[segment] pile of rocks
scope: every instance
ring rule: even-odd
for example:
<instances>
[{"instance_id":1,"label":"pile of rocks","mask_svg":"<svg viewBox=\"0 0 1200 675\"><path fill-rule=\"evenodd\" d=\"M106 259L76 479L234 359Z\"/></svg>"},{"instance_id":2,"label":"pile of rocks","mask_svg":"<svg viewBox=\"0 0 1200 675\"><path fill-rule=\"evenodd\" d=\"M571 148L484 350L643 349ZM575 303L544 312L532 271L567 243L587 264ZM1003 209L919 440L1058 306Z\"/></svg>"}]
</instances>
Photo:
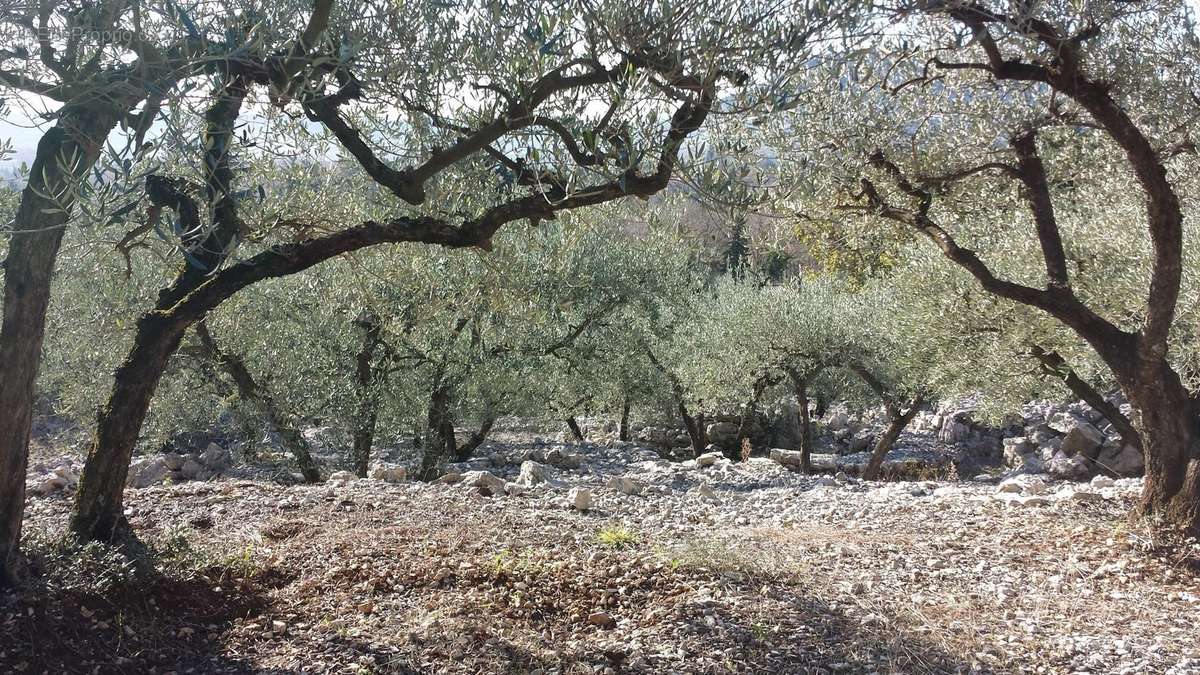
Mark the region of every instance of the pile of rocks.
<instances>
[{"instance_id":1,"label":"pile of rocks","mask_svg":"<svg viewBox=\"0 0 1200 675\"><path fill-rule=\"evenodd\" d=\"M127 487L142 488L160 484L168 480L175 482L194 480L207 480L227 472L232 465L232 457L229 451L214 443L210 443L203 451L184 454L172 452L137 458L131 463L126 482ZM44 463L31 466L25 489L29 494L43 496L77 487L82 467L81 460L74 458L64 458L48 464Z\"/></svg>"},{"instance_id":2,"label":"pile of rocks","mask_svg":"<svg viewBox=\"0 0 1200 675\"><path fill-rule=\"evenodd\" d=\"M960 476L968 477L1000 465L1015 473L1046 474L1056 479L1085 480L1097 475L1138 476L1143 470L1143 457L1137 447L1126 443L1099 411L1081 401L1072 403L1031 402L1002 428L979 423L972 417L980 402L967 400L942 405L939 409L920 411L895 444L884 468L900 475L953 465ZM866 464L876 440L883 433L889 420L877 409L855 416L845 405L835 405L822 418L815 418L813 467L820 471L846 471L852 473ZM784 406L755 422L756 448L769 439L773 459L786 466L799 466L798 441L794 406ZM687 444L686 433L664 427L649 427L641 436L647 444L668 448ZM714 447L729 448L738 426L731 419L720 418L707 427ZM1120 398L1114 397L1111 403L1127 416L1131 410Z\"/></svg>"},{"instance_id":3,"label":"pile of rocks","mask_svg":"<svg viewBox=\"0 0 1200 675\"><path fill-rule=\"evenodd\" d=\"M227 471L232 466L232 457L230 451L211 442L203 452L183 454L170 452L135 459L131 464L126 483L127 487L143 488L162 483L168 479L174 482L194 480L208 480Z\"/></svg>"},{"instance_id":4,"label":"pile of rocks","mask_svg":"<svg viewBox=\"0 0 1200 675\"><path fill-rule=\"evenodd\" d=\"M1064 501L1085 502L1099 502L1110 499L1115 499L1124 494L1135 493L1141 489L1140 480L1130 478L1115 480L1109 476L1097 475L1088 483L1081 483L1065 481L1055 484L1045 475L1022 474L1002 481L998 486L993 498L1013 506L1030 507L1049 506L1054 503Z\"/></svg>"},{"instance_id":5,"label":"pile of rocks","mask_svg":"<svg viewBox=\"0 0 1200 675\"><path fill-rule=\"evenodd\" d=\"M1124 476L1140 475L1143 469L1143 458L1139 448L1124 442L1111 425L1099 412L1082 402L1065 405L1054 405L1047 402L1036 402L1025 407L1021 432L1003 440L1005 464L1022 473L1046 473L1059 478L1081 479L1100 474ZM1128 405L1122 405L1124 414L1128 414Z\"/></svg>"},{"instance_id":6,"label":"pile of rocks","mask_svg":"<svg viewBox=\"0 0 1200 675\"><path fill-rule=\"evenodd\" d=\"M78 483L81 466L75 461L68 459L62 459L51 466L42 464L31 467L31 471L26 483L26 493L43 496L67 489L73 489Z\"/></svg>"}]
</instances>

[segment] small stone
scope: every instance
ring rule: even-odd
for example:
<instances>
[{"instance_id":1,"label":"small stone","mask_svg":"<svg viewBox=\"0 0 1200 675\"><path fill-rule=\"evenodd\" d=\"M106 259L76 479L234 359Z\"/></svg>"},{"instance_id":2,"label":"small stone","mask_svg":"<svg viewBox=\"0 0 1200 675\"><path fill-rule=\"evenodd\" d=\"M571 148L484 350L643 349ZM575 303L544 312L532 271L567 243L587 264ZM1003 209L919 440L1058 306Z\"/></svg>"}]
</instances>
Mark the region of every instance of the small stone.
<instances>
[{"instance_id":1,"label":"small stone","mask_svg":"<svg viewBox=\"0 0 1200 675\"><path fill-rule=\"evenodd\" d=\"M638 495L643 492L644 486L640 482L630 478L622 476L613 476L605 486L627 495Z\"/></svg>"},{"instance_id":2,"label":"small stone","mask_svg":"<svg viewBox=\"0 0 1200 675\"><path fill-rule=\"evenodd\" d=\"M1115 485L1115 481L1110 477L1103 475L1097 475L1090 482L1091 487L1095 489L1101 489L1113 487Z\"/></svg>"},{"instance_id":3,"label":"small stone","mask_svg":"<svg viewBox=\"0 0 1200 675\"><path fill-rule=\"evenodd\" d=\"M554 468L546 464L542 464L532 460L527 460L521 463L519 475L515 482L521 486L528 487L542 483L553 485L559 484L556 478L556 472Z\"/></svg>"},{"instance_id":4,"label":"small stone","mask_svg":"<svg viewBox=\"0 0 1200 675\"><path fill-rule=\"evenodd\" d=\"M1022 491L1022 487L1021 483L1012 479L1001 482L997 489L997 493L1007 493L1020 494Z\"/></svg>"},{"instance_id":5,"label":"small stone","mask_svg":"<svg viewBox=\"0 0 1200 675\"><path fill-rule=\"evenodd\" d=\"M1025 484L1023 492L1028 495L1042 495L1050 491L1050 486L1043 480L1039 478L1033 478Z\"/></svg>"},{"instance_id":6,"label":"small stone","mask_svg":"<svg viewBox=\"0 0 1200 675\"><path fill-rule=\"evenodd\" d=\"M372 479L379 480L390 483L403 483L406 479L406 468L401 465L380 462L372 465L369 471L369 475Z\"/></svg>"},{"instance_id":7,"label":"small stone","mask_svg":"<svg viewBox=\"0 0 1200 675\"><path fill-rule=\"evenodd\" d=\"M715 504L720 504L722 500L720 498L712 487L706 483L702 483L697 487L697 491L701 497L703 499Z\"/></svg>"},{"instance_id":8,"label":"small stone","mask_svg":"<svg viewBox=\"0 0 1200 675\"><path fill-rule=\"evenodd\" d=\"M591 490L586 488L576 487L569 492L568 497L573 508L579 511L586 511L590 509L592 505L592 495Z\"/></svg>"},{"instance_id":9,"label":"small stone","mask_svg":"<svg viewBox=\"0 0 1200 675\"><path fill-rule=\"evenodd\" d=\"M602 611L598 611L590 614L587 618L589 624L605 628L610 628L616 625L616 621L612 616L606 612Z\"/></svg>"},{"instance_id":10,"label":"small stone","mask_svg":"<svg viewBox=\"0 0 1200 675\"><path fill-rule=\"evenodd\" d=\"M487 471L469 471L462 475L462 483L467 486L478 488L481 493L490 496L497 496L505 494L506 481Z\"/></svg>"}]
</instances>

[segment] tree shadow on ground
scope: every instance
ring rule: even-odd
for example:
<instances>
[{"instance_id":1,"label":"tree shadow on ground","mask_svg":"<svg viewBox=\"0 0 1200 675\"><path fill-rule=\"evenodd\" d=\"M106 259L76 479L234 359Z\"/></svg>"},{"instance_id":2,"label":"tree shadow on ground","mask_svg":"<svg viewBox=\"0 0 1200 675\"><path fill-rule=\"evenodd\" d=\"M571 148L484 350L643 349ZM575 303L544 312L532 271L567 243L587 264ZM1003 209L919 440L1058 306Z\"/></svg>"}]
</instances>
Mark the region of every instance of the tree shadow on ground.
<instances>
[{"instance_id":1,"label":"tree shadow on ground","mask_svg":"<svg viewBox=\"0 0 1200 675\"><path fill-rule=\"evenodd\" d=\"M987 672L916 633L897 628L893 617L851 615L835 599L818 597L791 577L745 568L739 573L683 565L626 588L610 610L617 626L594 625L571 614L567 606L591 605L590 592L605 588L606 577L591 567L529 578L529 594L547 601L533 608L506 604L519 577L485 569L432 586L402 583L381 592L382 608L395 593L400 606L454 608L444 620L429 623L423 615L376 612L369 629L361 631L305 630L268 632L272 619L286 614L297 627L338 618L314 595L289 593L302 584L293 569L231 557L201 560L168 553L159 557L155 575L134 575L112 550L93 548L64 554L60 550L41 555L42 572L22 592L0 595L0 672L99 673L346 673L564 673L852 673L863 672L946 673ZM322 577L325 564L307 572ZM499 593L478 594L486 586Z\"/></svg>"},{"instance_id":2,"label":"tree shadow on ground","mask_svg":"<svg viewBox=\"0 0 1200 675\"><path fill-rule=\"evenodd\" d=\"M33 558L35 573L21 589L0 595L0 673L14 672L85 673L137 673L174 671L203 673L252 672L252 665L240 655L225 652L221 638L235 620L258 616L268 605L267 593L273 585L287 582L268 575L241 575L227 566L213 565L178 573L135 573L133 563L108 548L100 562L94 558L100 547L92 546L85 555L77 552L65 558L61 549L50 555L35 553Z\"/></svg>"},{"instance_id":3,"label":"tree shadow on ground","mask_svg":"<svg viewBox=\"0 0 1200 675\"><path fill-rule=\"evenodd\" d=\"M354 654L375 673L561 673L569 675L601 672L718 674L741 673L863 673L986 674L994 671L945 652L921 637L902 631L887 634L876 627L867 627L821 600L792 596L787 619L769 629L747 617L719 610L706 614L701 612L676 624L680 635L670 643L633 648L627 639L604 637L609 631L595 626L595 639L568 648L561 644L546 644L540 649L531 649L528 641L508 638L514 631L497 626L498 617L475 616L470 623L458 625L456 631L422 638L419 644L384 645L346 640L339 643L347 655ZM294 672L309 672L298 667Z\"/></svg>"}]
</instances>

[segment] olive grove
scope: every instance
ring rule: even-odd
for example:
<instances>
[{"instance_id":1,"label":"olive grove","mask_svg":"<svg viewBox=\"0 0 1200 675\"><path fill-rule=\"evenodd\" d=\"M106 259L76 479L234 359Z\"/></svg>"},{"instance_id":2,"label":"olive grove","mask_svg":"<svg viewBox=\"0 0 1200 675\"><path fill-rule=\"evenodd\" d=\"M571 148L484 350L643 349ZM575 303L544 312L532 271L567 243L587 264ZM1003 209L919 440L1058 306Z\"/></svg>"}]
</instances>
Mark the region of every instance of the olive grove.
<instances>
[{"instance_id":1,"label":"olive grove","mask_svg":"<svg viewBox=\"0 0 1200 675\"><path fill-rule=\"evenodd\" d=\"M866 418L860 478L874 482L909 423L972 396L1006 442L1006 418L1037 397L1080 400L1113 427L1107 440L1144 456L1140 516L1200 536L1200 290L1192 211L1200 188L1193 129L1200 118L1200 46L1194 13L1184 1L1019 3L1006 0L917 0L882 4L822 0L438 2L139 3L104 0L6 12L0 52L0 112L44 132L33 159L0 194L5 288L0 356L0 585L20 581L25 485L35 407L43 404L82 429L84 462L67 521L74 541L113 544L135 558L145 553L124 508L134 460L174 448L190 434L217 434L247 464L270 465L282 483L320 483L342 469L366 478L379 457L403 446L410 478L432 483L471 463L508 419L560 431L587 446L593 420L614 421L606 446L696 467L729 466L775 449L751 431L767 409L795 416L800 473L812 474L826 401ZM625 442L653 423L673 429L657 455ZM715 442L714 425L733 429L734 444Z\"/></svg>"}]
</instances>

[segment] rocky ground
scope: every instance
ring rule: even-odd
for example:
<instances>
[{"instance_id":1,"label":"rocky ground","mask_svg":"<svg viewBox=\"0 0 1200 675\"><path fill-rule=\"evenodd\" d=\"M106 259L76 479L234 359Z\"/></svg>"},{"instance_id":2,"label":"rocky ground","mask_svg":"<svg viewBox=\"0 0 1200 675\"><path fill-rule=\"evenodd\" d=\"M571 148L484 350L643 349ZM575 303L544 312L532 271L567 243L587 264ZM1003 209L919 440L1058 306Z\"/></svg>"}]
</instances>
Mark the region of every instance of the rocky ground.
<instances>
[{"instance_id":1,"label":"rocky ground","mask_svg":"<svg viewBox=\"0 0 1200 675\"><path fill-rule=\"evenodd\" d=\"M96 547L79 552L55 544L69 509L70 486L29 497L27 538L42 573L37 584L23 593L0 596L0 672L543 673L867 673L871 672L1200 673L1200 593L1194 548L1165 546L1125 519L1141 482L1102 476L1087 484L1030 474L963 481L864 483L845 475L804 476L766 457L736 464L715 455L680 463L634 445L505 444L468 464L451 466L442 483L405 483L396 467L378 466L373 480L335 474L323 485L299 486L227 476L127 490L128 516L141 537L157 551L155 575L137 577L121 557Z\"/></svg>"}]
</instances>

